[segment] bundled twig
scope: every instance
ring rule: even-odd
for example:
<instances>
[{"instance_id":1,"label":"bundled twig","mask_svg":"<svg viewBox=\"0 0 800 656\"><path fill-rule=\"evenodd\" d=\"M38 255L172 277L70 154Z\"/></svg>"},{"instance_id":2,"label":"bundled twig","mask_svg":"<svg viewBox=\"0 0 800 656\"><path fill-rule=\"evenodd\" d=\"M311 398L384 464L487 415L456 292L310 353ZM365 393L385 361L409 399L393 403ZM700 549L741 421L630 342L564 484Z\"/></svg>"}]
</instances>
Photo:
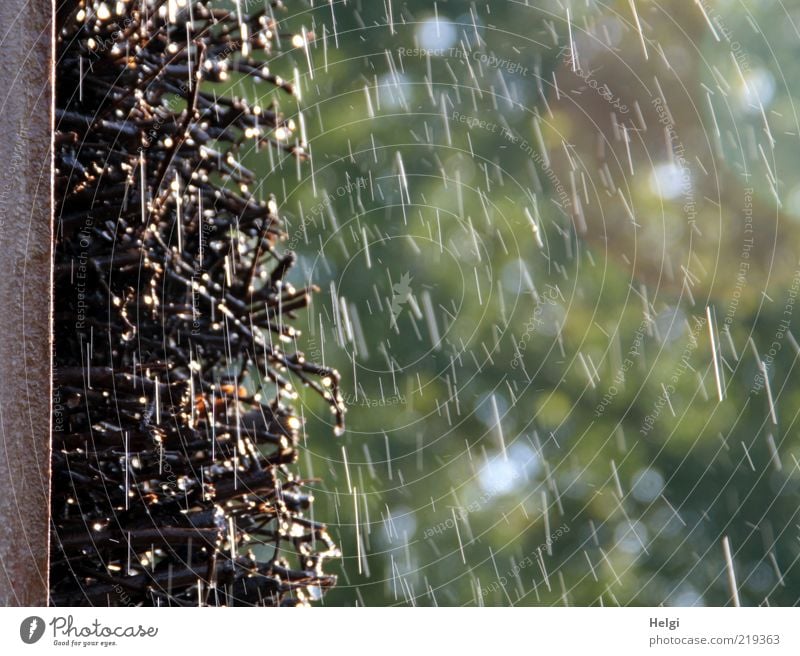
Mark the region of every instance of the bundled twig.
<instances>
[{"instance_id":1,"label":"bundled twig","mask_svg":"<svg viewBox=\"0 0 800 656\"><path fill-rule=\"evenodd\" d=\"M289 404L296 396L293 380L316 391L329 403L341 431L344 411L336 372L310 363L291 348L297 333L287 322L309 303L312 288L296 289L284 279L295 255L275 250L282 233L275 200L259 201L252 192L254 177L236 158L246 144L303 155L305 150L275 106L261 107L239 98L218 97L203 86L238 73L291 94L292 86L270 72L257 53L269 53L276 35L275 1L248 15L232 4L202 0L183 3L173 0L67 1L59 7L56 152L57 242L55 285L55 416L52 513L54 527L50 593L54 604L150 605L295 604L315 599L336 580L322 570L326 559L339 555L324 526L305 516L312 499L289 466L297 458L301 422Z\"/></svg>"}]
</instances>

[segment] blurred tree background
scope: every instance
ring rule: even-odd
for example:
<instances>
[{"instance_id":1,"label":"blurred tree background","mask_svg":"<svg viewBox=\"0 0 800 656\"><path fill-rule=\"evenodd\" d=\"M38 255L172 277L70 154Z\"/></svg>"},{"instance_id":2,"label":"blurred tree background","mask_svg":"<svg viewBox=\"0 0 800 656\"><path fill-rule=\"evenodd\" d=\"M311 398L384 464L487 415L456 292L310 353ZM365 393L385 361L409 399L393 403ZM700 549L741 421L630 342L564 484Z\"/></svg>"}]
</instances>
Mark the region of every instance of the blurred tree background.
<instances>
[{"instance_id":1,"label":"blurred tree background","mask_svg":"<svg viewBox=\"0 0 800 656\"><path fill-rule=\"evenodd\" d=\"M297 347L341 371L349 407L346 434L336 438L321 404L310 398L301 402L309 434L303 466L317 497L316 518L329 522L343 549L338 584L324 604L647 605L794 605L800 596L797 415L800 404L794 307L800 280L800 184L795 173L799 129L792 91L800 82L796 61L800 7L732 0L472 2L458 1L317 2L276 12L283 35L305 30L306 39L287 40L268 66L301 88L298 106L281 108L307 139L311 162L299 165L270 151L271 169L257 153L248 155L277 199L300 263L294 282L320 285ZM247 78L230 81L243 94L262 93Z\"/></svg>"}]
</instances>

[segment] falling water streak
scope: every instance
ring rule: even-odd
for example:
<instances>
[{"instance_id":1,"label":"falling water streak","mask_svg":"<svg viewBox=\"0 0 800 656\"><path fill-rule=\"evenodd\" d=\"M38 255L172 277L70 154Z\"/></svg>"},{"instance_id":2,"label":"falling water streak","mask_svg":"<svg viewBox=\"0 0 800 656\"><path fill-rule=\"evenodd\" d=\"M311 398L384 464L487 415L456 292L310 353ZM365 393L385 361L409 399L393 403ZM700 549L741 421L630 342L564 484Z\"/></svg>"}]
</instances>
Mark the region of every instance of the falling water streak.
<instances>
[{"instance_id":1,"label":"falling water streak","mask_svg":"<svg viewBox=\"0 0 800 656\"><path fill-rule=\"evenodd\" d=\"M456 531L462 563L466 565L466 560L461 536L456 515L455 508L451 508L454 524Z\"/></svg>"},{"instance_id":2,"label":"falling water streak","mask_svg":"<svg viewBox=\"0 0 800 656\"><path fill-rule=\"evenodd\" d=\"M636 538L646 555L650 555L650 553L642 540L631 519L628 515L623 506L622 499L619 499L619 507L623 515L628 523L630 531Z\"/></svg>"},{"instance_id":3,"label":"falling water streak","mask_svg":"<svg viewBox=\"0 0 800 656\"><path fill-rule=\"evenodd\" d=\"M670 124L675 124L675 121L668 106L667 98L660 84L657 76L654 76L654 82L666 114ZM668 151L672 151L671 147L668 147Z\"/></svg>"},{"instance_id":4,"label":"falling water streak","mask_svg":"<svg viewBox=\"0 0 800 656\"><path fill-rule=\"evenodd\" d=\"M622 189L618 186L617 191L619 196L622 201L624 208L630 219L632 226L640 227L636 222L634 214L628 202L623 193Z\"/></svg>"},{"instance_id":5,"label":"falling water streak","mask_svg":"<svg viewBox=\"0 0 800 656\"><path fill-rule=\"evenodd\" d=\"M665 494L661 494L661 498L672 511L675 516L681 523L684 527L688 525L686 523L682 518L674 507L664 495Z\"/></svg>"},{"instance_id":6,"label":"falling water streak","mask_svg":"<svg viewBox=\"0 0 800 656\"><path fill-rule=\"evenodd\" d=\"M720 43L720 38L701 1L702 0L695 0L695 3L700 10L702 14L716 41Z\"/></svg>"},{"instance_id":7,"label":"falling water streak","mask_svg":"<svg viewBox=\"0 0 800 656\"><path fill-rule=\"evenodd\" d=\"M472 22L474 36L476 41L476 47L480 47L484 43L481 38L478 28L478 22L475 14L474 7L474 3L470 8L471 24Z\"/></svg>"},{"instance_id":8,"label":"falling water streak","mask_svg":"<svg viewBox=\"0 0 800 656\"><path fill-rule=\"evenodd\" d=\"M712 313L711 306L706 306L706 314L708 325L709 336L711 345L713 368L714 366L715 379L719 402L724 401L724 393L718 353L718 345L715 336L715 328Z\"/></svg>"},{"instance_id":9,"label":"falling water streak","mask_svg":"<svg viewBox=\"0 0 800 656\"><path fill-rule=\"evenodd\" d=\"M125 497L125 511L129 510L129 482L130 470L129 459L130 455L129 448L129 432L125 431L123 434L124 439L125 463L125 477L124 481Z\"/></svg>"},{"instance_id":10,"label":"falling water streak","mask_svg":"<svg viewBox=\"0 0 800 656\"><path fill-rule=\"evenodd\" d=\"M767 171L767 180L769 184L771 192L779 209L782 205L777 189L779 182L775 174L769 164L769 162L761 144L759 144L758 149ZM771 138L771 135L767 135Z\"/></svg>"},{"instance_id":11,"label":"falling water streak","mask_svg":"<svg viewBox=\"0 0 800 656\"><path fill-rule=\"evenodd\" d=\"M741 444L745 454L745 456L752 471L755 472L756 470L755 466L752 460L746 445L742 440Z\"/></svg>"},{"instance_id":12,"label":"falling water streak","mask_svg":"<svg viewBox=\"0 0 800 656\"><path fill-rule=\"evenodd\" d=\"M766 365L763 360L759 360L759 368L764 381L764 385L768 402L770 415L773 425L777 425L778 423L776 411L769 378Z\"/></svg>"},{"instance_id":13,"label":"falling water streak","mask_svg":"<svg viewBox=\"0 0 800 656\"><path fill-rule=\"evenodd\" d=\"M180 180L178 172L176 170L175 178L173 185L174 197L176 209L177 243L179 252L183 252L183 234L182 211L182 196L180 186Z\"/></svg>"},{"instance_id":14,"label":"falling water streak","mask_svg":"<svg viewBox=\"0 0 800 656\"><path fill-rule=\"evenodd\" d=\"M384 431L385 448L386 452L386 456L387 472L389 480L393 480L392 460L390 452L390 448L388 435Z\"/></svg>"},{"instance_id":15,"label":"falling water streak","mask_svg":"<svg viewBox=\"0 0 800 656\"><path fill-rule=\"evenodd\" d=\"M478 275L478 271L476 267L472 270L474 271L476 286L476 294L478 301L479 305L482 306L483 302L481 291L480 282Z\"/></svg>"},{"instance_id":16,"label":"falling water streak","mask_svg":"<svg viewBox=\"0 0 800 656\"><path fill-rule=\"evenodd\" d=\"M323 24L322 32L323 54L323 58L324 62L323 67L326 74L328 73L328 68L329 64L328 57L328 37L327 26Z\"/></svg>"},{"instance_id":17,"label":"falling water streak","mask_svg":"<svg viewBox=\"0 0 800 656\"><path fill-rule=\"evenodd\" d=\"M730 55L739 77L740 82L745 90L746 96L749 97L752 95L752 92L742 70L736 57L734 53L730 51Z\"/></svg>"},{"instance_id":18,"label":"falling water streak","mask_svg":"<svg viewBox=\"0 0 800 656\"><path fill-rule=\"evenodd\" d=\"M740 600L737 585L732 555L728 536L724 536L722 540L722 546L726 563L728 581L734 606L740 607Z\"/></svg>"},{"instance_id":19,"label":"falling water streak","mask_svg":"<svg viewBox=\"0 0 800 656\"><path fill-rule=\"evenodd\" d=\"M469 77L473 83L474 89L479 97L483 99L483 94L479 80L471 64L469 55L470 51L462 39L461 43L463 55L463 60L467 68Z\"/></svg>"},{"instance_id":20,"label":"falling water streak","mask_svg":"<svg viewBox=\"0 0 800 656\"><path fill-rule=\"evenodd\" d=\"M347 342L352 344L354 341L354 332L348 309L346 300L344 296L339 297L340 316L344 329Z\"/></svg>"},{"instance_id":21,"label":"falling water streak","mask_svg":"<svg viewBox=\"0 0 800 656\"><path fill-rule=\"evenodd\" d=\"M618 472L616 464L614 458L611 461L612 474L615 484L617 493L619 497L620 501L624 498L624 494L622 488L621 481Z\"/></svg>"},{"instance_id":22,"label":"falling water streak","mask_svg":"<svg viewBox=\"0 0 800 656\"><path fill-rule=\"evenodd\" d=\"M309 79L312 80L314 79L314 67L312 63L310 50L309 45L309 39L307 31L304 25L301 29L301 34L303 43L302 45L304 52L308 68L309 75Z\"/></svg>"},{"instance_id":23,"label":"falling water streak","mask_svg":"<svg viewBox=\"0 0 800 656\"><path fill-rule=\"evenodd\" d=\"M661 386L663 395L662 396L665 400L668 406L670 412L673 417L677 416L673 407L671 401L670 395L666 386L662 381Z\"/></svg>"},{"instance_id":24,"label":"falling water streak","mask_svg":"<svg viewBox=\"0 0 800 656\"><path fill-rule=\"evenodd\" d=\"M544 168L549 169L551 165L550 162L548 152L541 129L540 122L541 119L537 110L532 120L533 124L534 134L539 149L539 153L542 158Z\"/></svg>"},{"instance_id":25,"label":"falling water streak","mask_svg":"<svg viewBox=\"0 0 800 656\"><path fill-rule=\"evenodd\" d=\"M594 389L596 389L596 385L594 379L594 377L590 369L582 352L579 352L578 356L585 374L586 374L589 385Z\"/></svg>"},{"instance_id":26,"label":"falling water streak","mask_svg":"<svg viewBox=\"0 0 800 656\"><path fill-rule=\"evenodd\" d=\"M775 441L773 436L770 432L767 437L767 442L769 449L773 465L776 471L782 471L782 465Z\"/></svg>"},{"instance_id":27,"label":"falling water streak","mask_svg":"<svg viewBox=\"0 0 800 656\"><path fill-rule=\"evenodd\" d=\"M335 47L338 49L339 47L338 37L337 24L334 9L334 0L329 0L329 4L331 11L331 17L333 29Z\"/></svg>"},{"instance_id":28,"label":"falling water streak","mask_svg":"<svg viewBox=\"0 0 800 656\"><path fill-rule=\"evenodd\" d=\"M331 305L333 312L334 326L338 344L341 348L345 348L345 344L344 333L342 327L342 321L340 316L339 305L337 301L337 295L335 281L330 281L330 289Z\"/></svg>"},{"instance_id":29,"label":"falling water streak","mask_svg":"<svg viewBox=\"0 0 800 656\"><path fill-rule=\"evenodd\" d=\"M361 226L361 238L364 244L364 256L367 265L367 269L372 269L372 260L369 255L369 241L367 241L367 230L365 226Z\"/></svg>"},{"instance_id":30,"label":"falling water streak","mask_svg":"<svg viewBox=\"0 0 800 656\"><path fill-rule=\"evenodd\" d=\"M646 43L642 28L634 0L629 0L629 4L633 15L643 51L644 57L646 61L649 60L649 57L646 45Z\"/></svg>"},{"instance_id":31,"label":"falling water streak","mask_svg":"<svg viewBox=\"0 0 800 656\"><path fill-rule=\"evenodd\" d=\"M538 222L535 220L527 207L525 207L523 211L531 226L532 231L538 247L543 249L544 245L542 240L541 231Z\"/></svg>"},{"instance_id":32,"label":"falling water streak","mask_svg":"<svg viewBox=\"0 0 800 656\"><path fill-rule=\"evenodd\" d=\"M426 289L421 293L426 320L433 349L437 351L441 349L440 340L440 335L431 298L429 293Z\"/></svg>"},{"instance_id":33,"label":"falling water streak","mask_svg":"<svg viewBox=\"0 0 800 656\"><path fill-rule=\"evenodd\" d=\"M443 92L440 97L442 118L445 129L445 133L447 144L448 146L452 146L452 137L451 133L449 120L449 116L447 112L446 102L447 98L445 93Z\"/></svg>"},{"instance_id":34,"label":"falling water streak","mask_svg":"<svg viewBox=\"0 0 800 656\"><path fill-rule=\"evenodd\" d=\"M783 575L779 567L774 551L770 551L768 554L768 557L772 565L777 578L778 582L781 587L785 587Z\"/></svg>"},{"instance_id":35,"label":"falling water streak","mask_svg":"<svg viewBox=\"0 0 800 656\"><path fill-rule=\"evenodd\" d=\"M366 100L368 116L371 118L375 118L375 111L372 102L369 85L364 85L364 91Z\"/></svg>"},{"instance_id":36,"label":"falling water streak","mask_svg":"<svg viewBox=\"0 0 800 656\"><path fill-rule=\"evenodd\" d=\"M707 91L706 96L707 102L713 121L715 134L718 139L721 137L721 133L716 114L710 91Z\"/></svg>"},{"instance_id":37,"label":"falling water streak","mask_svg":"<svg viewBox=\"0 0 800 656\"><path fill-rule=\"evenodd\" d=\"M623 125L622 128L623 142L624 142L629 165L629 169L631 177L635 175L634 171L634 167L631 149L630 144L630 138L628 134L628 128Z\"/></svg>"},{"instance_id":38,"label":"falling water streak","mask_svg":"<svg viewBox=\"0 0 800 656\"><path fill-rule=\"evenodd\" d=\"M496 396L492 393L491 398L492 408L496 431L504 461L508 462L508 455L503 431L497 403Z\"/></svg>"},{"instance_id":39,"label":"falling water streak","mask_svg":"<svg viewBox=\"0 0 800 656\"><path fill-rule=\"evenodd\" d=\"M725 324L722 331L726 338L727 342L736 362L740 361L739 360L739 356L732 338L729 325Z\"/></svg>"},{"instance_id":40,"label":"falling water streak","mask_svg":"<svg viewBox=\"0 0 800 656\"><path fill-rule=\"evenodd\" d=\"M764 126L764 131L770 143L770 147L773 151L776 144L776 141L773 136L771 131L764 106L760 98L758 98L758 103L760 112ZM766 157L764 154L764 158L766 161ZM763 155L763 149L762 152Z\"/></svg>"},{"instance_id":41,"label":"falling water streak","mask_svg":"<svg viewBox=\"0 0 800 656\"><path fill-rule=\"evenodd\" d=\"M595 569L590 557L587 551L585 549L583 552L589 565L592 576L596 582L600 581L599 580L595 571Z\"/></svg>"},{"instance_id":42,"label":"falling water streak","mask_svg":"<svg viewBox=\"0 0 800 656\"><path fill-rule=\"evenodd\" d=\"M387 22L390 28L390 35L396 35L394 24L393 12L392 5L392 0L385 0L386 5L387 17Z\"/></svg>"},{"instance_id":43,"label":"falling water streak","mask_svg":"<svg viewBox=\"0 0 800 656\"><path fill-rule=\"evenodd\" d=\"M341 448L342 452L343 461L345 469L348 492L354 493L354 489L351 482L351 478L350 474L349 465L346 452L346 448L343 444Z\"/></svg>"},{"instance_id":44,"label":"falling water streak","mask_svg":"<svg viewBox=\"0 0 800 656\"><path fill-rule=\"evenodd\" d=\"M396 565L394 562L394 555L390 553L390 569L392 576L392 585L393 595L396 602L398 600L397 587L397 581L398 573Z\"/></svg>"},{"instance_id":45,"label":"falling water streak","mask_svg":"<svg viewBox=\"0 0 800 656\"><path fill-rule=\"evenodd\" d=\"M155 393L154 397L155 409L155 421L156 425L161 425L161 411L160 388L160 381L158 375L155 378Z\"/></svg>"},{"instance_id":46,"label":"falling water streak","mask_svg":"<svg viewBox=\"0 0 800 656\"><path fill-rule=\"evenodd\" d=\"M407 225L407 205L411 205L411 201L409 193L408 184L404 164L399 150L396 154L396 161L398 168L398 177L400 184L401 205L403 214L404 225Z\"/></svg>"},{"instance_id":47,"label":"falling water streak","mask_svg":"<svg viewBox=\"0 0 800 656\"><path fill-rule=\"evenodd\" d=\"M482 262L481 251L479 244L478 238L478 234L473 225L471 217L467 217L467 221L471 238L473 243L475 256L477 257L479 262ZM480 200L483 204L483 196L479 193Z\"/></svg>"},{"instance_id":48,"label":"falling water streak","mask_svg":"<svg viewBox=\"0 0 800 656\"><path fill-rule=\"evenodd\" d=\"M541 495L542 509L544 528L546 540L545 544L549 556L552 556L552 541L550 540L551 532L551 526L549 514L549 506L546 491L542 490Z\"/></svg>"},{"instance_id":49,"label":"falling water streak","mask_svg":"<svg viewBox=\"0 0 800 656\"><path fill-rule=\"evenodd\" d=\"M539 565L545 584L549 592L553 592L552 591L544 559L542 553L541 547L537 547L537 561Z\"/></svg>"},{"instance_id":50,"label":"falling water streak","mask_svg":"<svg viewBox=\"0 0 800 656\"><path fill-rule=\"evenodd\" d=\"M357 490L354 486L352 490L354 505L355 526L356 532L357 561L359 574L363 574L362 565L362 558L361 537L359 519L358 501Z\"/></svg>"},{"instance_id":51,"label":"falling water streak","mask_svg":"<svg viewBox=\"0 0 800 656\"><path fill-rule=\"evenodd\" d=\"M147 179L146 174L146 167L145 163L144 152L140 152L139 155L140 183L140 194L141 214L142 224L146 223L147 212L146 195L147 197L146 182Z\"/></svg>"},{"instance_id":52,"label":"falling water streak","mask_svg":"<svg viewBox=\"0 0 800 656\"><path fill-rule=\"evenodd\" d=\"M496 576L496 581L500 586L504 593L510 605L514 606L510 598L503 582L503 578L500 574L495 557L494 553L491 547L489 547L490 558L492 562Z\"/></svg>"},{"instance_id":53,"label":"falling water streak","mask_svg":"<svg viewBox=\"0 0 800 656\"><path fill-rule=\"evenodd\" d=\"M568 29L568 35L572 68L572 72L575 73L578 71L578 55L574 43L570 8L566 7L566 17Z\"/></svg>"}]
</instances>

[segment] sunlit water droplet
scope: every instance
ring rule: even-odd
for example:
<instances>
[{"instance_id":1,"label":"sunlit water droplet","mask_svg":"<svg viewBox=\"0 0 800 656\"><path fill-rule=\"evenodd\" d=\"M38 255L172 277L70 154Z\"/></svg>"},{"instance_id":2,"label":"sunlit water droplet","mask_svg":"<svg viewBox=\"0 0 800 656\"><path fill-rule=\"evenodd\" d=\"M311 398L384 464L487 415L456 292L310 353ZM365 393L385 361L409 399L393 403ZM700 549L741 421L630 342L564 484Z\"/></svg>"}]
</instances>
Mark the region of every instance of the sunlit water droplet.
<instances>
[{"instance_id":1,"label":"sunlit water droplet","mask_svg":"<svg viewBox=\"0 0 800 656\"><path fill-rule=\"evenodd\" d=\"M685 192L687 188L691 183L691 175L688 169L683 169L674 163L663 163L655 166L651 172L650 181L650 188L653 193L664 199L669 200L675 199Z\"/></svg>"},{"instance_id":2,"label":"sunlit water droplet","mask_svg":"<svg viewBox=\"0 0 800 656\"><path fill-rule=\"evenodd\" d=\"M438 50L447 49L454 46L457 40L458 34L456 27L450 21L440 18L432 17L424 21L417 27L416 34L421 48L433 50Z\"/></svg>"}]
</instances>

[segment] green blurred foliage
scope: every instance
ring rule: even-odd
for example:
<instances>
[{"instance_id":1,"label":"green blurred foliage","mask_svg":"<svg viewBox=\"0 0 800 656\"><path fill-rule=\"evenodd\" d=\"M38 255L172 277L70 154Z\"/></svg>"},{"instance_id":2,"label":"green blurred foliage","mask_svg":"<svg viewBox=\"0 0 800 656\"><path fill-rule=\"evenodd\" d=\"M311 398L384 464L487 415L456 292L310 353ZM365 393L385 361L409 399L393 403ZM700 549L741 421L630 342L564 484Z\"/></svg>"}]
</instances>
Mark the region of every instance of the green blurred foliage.
<instances>
[{"instance_id":1,"label":"green blurred foliage","mask_svg":"<svg viewBox=\"0 0 800 656\"><path fill-rule=\"evenodd\" d=\"M794 32L778 4L703 2L721 40L715 38L694 2L638 3L650 57L645 64L628 2L575 3L571 29L588 68L593 44L610 58L590 73L629 102L651 103L655 83L642 72L642 90L623 86L624 70L656 71L691 166L697 231L686 225L685 194L659 193L653 182L665 159L661 126L650 120L645 131L628 115L637 144L630 161L611 162L610 173L636 212L636 231L593 163L595 138L575 116L603 123L611 112L587 85L574 94L554 81L570 78L561 48L570 42L562 3L392 2L392 25L383 3L328 3L284 16L281 30L292 35L302 24L315 35L307 50L286 46L268 65L301 85L299 105L281 107L307 133L312 161L301 166L272 152L267 170L262 153L248 154L248 164L263 169L264 188L276 194L300 263L295 281L320 286L298 347L340 369L349 403L348 432L336 439L318 401L304 398L306 475L317 477L315 515L331 524L343 548L339 585L324 601L326 605L725 604L732 602L721 541L730 539L741 600L746 604L792 605L800 595L798 527L797 353L786 332L777 341L786 306L797 264L800 185L796 181L797 118L791 89L799 83ZM732 226L741 220L745 187L754 187L756 247L769 266L751 268L741 286L726 268L742 260L743 238ZM725 399L719 402L706 309L711 311ZM579 195L589 228L582 233L558 192L559 184L574 206ZM773 422L758 363L765 359L778 424ZM260 93L246 80L234 80L244 94ZM447 54L421 56L418 49L440 47ZM623 246L633 233L637 259ZM407 275L410 297L397 288ZM771 343L781 348L769 362Z\"/></svg>"}]
</instances>

